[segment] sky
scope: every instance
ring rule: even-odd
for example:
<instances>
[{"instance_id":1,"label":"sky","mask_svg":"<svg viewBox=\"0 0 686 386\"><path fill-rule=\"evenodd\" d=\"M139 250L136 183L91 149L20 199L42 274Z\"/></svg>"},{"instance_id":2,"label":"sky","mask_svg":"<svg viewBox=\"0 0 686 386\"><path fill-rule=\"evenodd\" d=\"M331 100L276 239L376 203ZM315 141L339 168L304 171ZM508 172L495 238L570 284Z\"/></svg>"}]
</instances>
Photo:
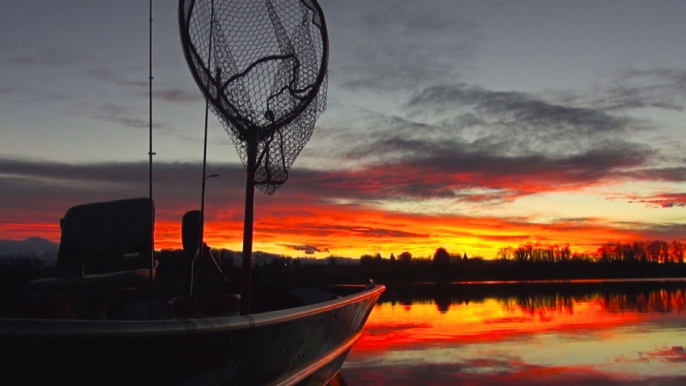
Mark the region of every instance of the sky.
<instances>
[{"instance_id":1,"label":"sky","mask_svg":"<svg viewBox=\"0 0 686 386\"><path fill-rule=\"evenodd\" d=\"M440 246L453 253L493 257L499 248L527 243L570 243L574 251L594 252L601 243L653 239L686 241L686 161L683 140L686 94L686 1L471 1L441 0L413 1L321 0L330 38L328 102L311 139L294 164L288 181L272 197L256 193L255 249L294 256L359 256L366 253L430 255ZM148 1L66 1L28 0L0 5L0 245L36 237L59 241L59 219L69 207L83 203L148 195ZM180 248L180 219L184 212L200 207L204 102L182 55L174 1L153 1L153 67L154 165L157 248ZM216 117L209 118L208 172L220 175L208 181L206 239L212 247L241 248L245 173L233 145Z\"/></svg>"}]
</instances>

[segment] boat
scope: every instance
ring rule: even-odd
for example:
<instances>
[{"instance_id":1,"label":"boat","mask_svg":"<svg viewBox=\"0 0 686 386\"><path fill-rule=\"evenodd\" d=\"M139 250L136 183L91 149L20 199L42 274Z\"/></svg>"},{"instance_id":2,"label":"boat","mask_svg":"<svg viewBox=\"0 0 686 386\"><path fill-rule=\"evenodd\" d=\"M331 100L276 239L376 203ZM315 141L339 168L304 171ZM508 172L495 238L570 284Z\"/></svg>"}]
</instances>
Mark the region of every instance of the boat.
<instances>
[{"instance_id":1,"label":"boat","mask_svg":"<svg viewBox=\"0 0 686 386\"><path fill-rule=\"evenodd\" d=\"M160 296L157 286L166 274L154 250L155 205L152 196L152 174L150 196L78 205L68 209L60 222L61 236L54 277L37 279L27 284L25 291L31 302L26 314L0 319L0 379L3 384L31 385L35 384L200 385L323 385L339 378L340 369L353 346L361 337L365 322L385 287L372 282L359 285L332 285L291 290L288 300L250 297L250 265L252 242L252 191L246 195L246 214L241 286L241 294L199 290L204 266L210 266L220 278L224 274L203 241L204 209L186 212L182 220L183 259L186 263L182 296ZM286 101L285 91L309 94L295 95L290 103L298 108L282 119L278 110L269 110L263 115L268 125L261 128L245 120L243 129L276 130L279 118L284 126L292 122L302 126L307 118L313 122L324 109L320 87L325 76L328 52L324 49L318 76L314 85L298 90L290 78L303 64L295 63L293 71L278 72L289 84L268 100ZM307 17L298 19L298 25L311 21L320 31L326 31L323 16L316 0L300 0ZM180 0L181 24L190 23L194 0ZM265 0L269 11L268 20L278 34L285 30L269 0ZM258 59L258 64L271 60L293 60L295 53ZM248 188L255 188L255 160L248 178ZM285 181L287 170L274 182L269 194ZM205 97L226 103L227 97L219 98L215 89ZM252 149L267 149L272 140L269 136L267 145L251 142ZM106 271L89 268L107 260ZM292 51L292 47L280 35L279 45ZM191 50L185 53L190 64L199 59L188 59L199 51ZM237 79L249 72L256 64L230 79ZM147 264L132 267L130 262L147 260ZM199 85L207 85L207 79L196 76ZM301 120L297 115L304 112L309 115ZM149 154L152 171L152 139ZM149 80L152 95L152 65ZM152 1L150 21L152 29ZM152 137L152 113L150 127Z\"/></svg>"},{"instance_id":2,"label":"boat","mask_svg":"<svg viewBox=\"0 0 686 386\"><path fill-rule=\"evenodd\" d=\"M27 293L39 304L49 304L51 312L42 314L40 318L8 318L0 320L0 377L5 384L118 384L203 385L325 385L337 376L348 353L361 336L364 325L385 286L372 283L361 286L330 286L293 291L303 305L238 316L238 295L230 294L193 298L154 299L154 318L150 320L146 284L151 271L144 269L82 275L89 262L114 253L121 255L147 250L150 240L147 214L152 203L147 197L75 206L68 210L61 222L62 231L56 267L59 277L34 280L27 287ZM198 304L190 312L200 315L184 316L189 304ZM153 273L158 280L162 275Z\"/></svg>"}]
</instances>

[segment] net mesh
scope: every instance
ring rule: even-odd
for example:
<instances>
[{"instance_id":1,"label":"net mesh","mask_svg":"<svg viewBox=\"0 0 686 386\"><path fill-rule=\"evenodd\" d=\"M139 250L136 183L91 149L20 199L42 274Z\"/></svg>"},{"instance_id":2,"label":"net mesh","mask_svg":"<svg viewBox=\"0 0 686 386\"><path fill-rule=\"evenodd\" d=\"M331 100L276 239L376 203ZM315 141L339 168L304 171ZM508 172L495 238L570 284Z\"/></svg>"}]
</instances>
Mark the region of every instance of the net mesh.
<instances>
[{"instance_id":1,"label":"net mesh","mask_svg":"<svg viewBox=\"0 0 686 386\"><path fill-rule=\"evenodd\" d=\"M326 108L328 44L323 16L313 0L181 0L180 11L181 32L185 55L195 79L235 145L243 165L247 167L250 143L257 147L254 179L257 189L271 195L288 179L288 171L312 134L316 120Z\"/></svg>"}]
</instances>

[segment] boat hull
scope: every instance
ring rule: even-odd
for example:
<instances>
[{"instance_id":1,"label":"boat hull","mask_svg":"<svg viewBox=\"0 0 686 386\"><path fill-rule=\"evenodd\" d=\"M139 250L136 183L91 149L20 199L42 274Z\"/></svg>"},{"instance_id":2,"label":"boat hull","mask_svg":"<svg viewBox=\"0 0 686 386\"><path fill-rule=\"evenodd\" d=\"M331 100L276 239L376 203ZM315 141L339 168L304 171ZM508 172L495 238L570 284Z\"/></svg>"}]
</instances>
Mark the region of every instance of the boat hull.
<instances>
[{"instance_id":1,"label":"boat hull","mask_svg":"<svg viewBox=\"0 0 686 386\"><path fill-rule=\"evenodd\" d=\"M359 339L365 322L384 287L375 286L361 292L314 305L252 315L196 319L148 321L100 321L7 319L0 321L0 355L1 379L18 384L45 384L53 381L68 384L257 385L323 384L336 375L354 343Z\"/></svg>"}]
</instances>

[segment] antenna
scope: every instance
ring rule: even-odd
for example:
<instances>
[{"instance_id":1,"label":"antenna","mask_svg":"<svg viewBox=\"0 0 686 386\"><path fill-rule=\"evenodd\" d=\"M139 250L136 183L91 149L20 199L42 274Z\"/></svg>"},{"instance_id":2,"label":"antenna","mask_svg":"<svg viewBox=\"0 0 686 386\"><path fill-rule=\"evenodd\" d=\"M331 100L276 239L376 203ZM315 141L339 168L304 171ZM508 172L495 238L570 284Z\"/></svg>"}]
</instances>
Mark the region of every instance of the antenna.
<instances>
[{"instance_id":1,"label":"antenna","mask_svg":"<svg viewBox=\"0 0 686 386\"><path fill-rule=\"evenodd\" d=\"M152 60L152 41L153 9L152 0L149 0L149 153L149 188L150 210L150 238L150 260L149 283L150 290L149 299L149 319L154 319L153 307L154 287L154 270L155 266L154 261L154 216L153 193L153 157L155 154L153 151L153 106L152 101L153 83Z\"/></svg>"}]
</instances>

